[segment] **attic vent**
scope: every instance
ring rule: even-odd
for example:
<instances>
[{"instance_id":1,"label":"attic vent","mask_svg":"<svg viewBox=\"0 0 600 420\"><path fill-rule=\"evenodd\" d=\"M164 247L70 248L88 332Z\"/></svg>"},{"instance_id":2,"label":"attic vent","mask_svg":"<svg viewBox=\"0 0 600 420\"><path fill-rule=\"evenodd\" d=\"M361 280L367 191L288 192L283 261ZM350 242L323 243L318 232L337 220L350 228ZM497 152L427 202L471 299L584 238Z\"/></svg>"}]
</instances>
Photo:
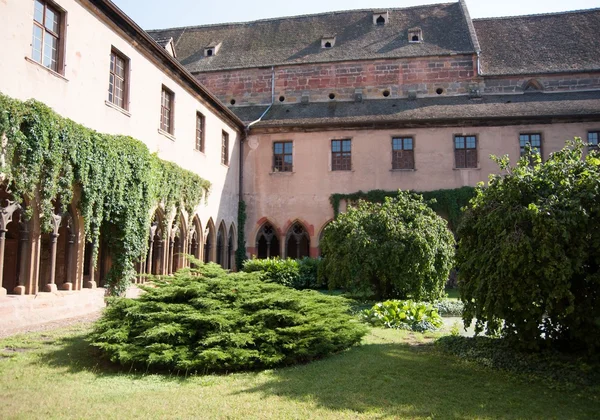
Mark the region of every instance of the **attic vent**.
<instances>
[{"instance_id":1,"label":"attic vent","mask_svg":"<svg viewBox=\"0 0 600 420\"><path fill-rule=\"evenodd\" d=\"M334 34L330 34L332 35L323 35L322 39L321 40L321 47L324 48L332 48L335 44L336 39L336 35Z\"/></svg>"},{"instance_id":2,"label":"attic vent","mask_svg":"<svg viewBox=\"0 0 600 420\"><path fill-rule=\"evenodd\" d=\"M527 81L522 85L522 90L525 92L541 91L545 90L543 85L539 80L535 79L531 79Z\"/></svg>"},{"instance_id":3,"label":"attic vent","mask_svg":"<svg viewBox=\"0 0 600 420\"><path fill-rule=\"evenodd\" d=\"M419 43L423 41L423 37L421 28L416 27L408 30L408 39L409 43Z\"/></svg>"},{"instance_id":4,"label":"attic vent","mask_svg":"<svg viewBox=\"0 0 600 420\"><path fill-rule=\"evenodd\" d=\"M388 23L389 19L389 16L388 11L374 11L373 14L373 24L379 26L383 26Z\"/></svg>"},{"instance_id":5,"label":"attic vent","mask_svg":"<svg viewBox=\"0 0 600 420\"><path fill-rule=\"evenodd\" d=\"M221 42L212 42L204 48L204 56L207 57L213 56L217 54L221 46Z\"/></svg>"}]
</instances>

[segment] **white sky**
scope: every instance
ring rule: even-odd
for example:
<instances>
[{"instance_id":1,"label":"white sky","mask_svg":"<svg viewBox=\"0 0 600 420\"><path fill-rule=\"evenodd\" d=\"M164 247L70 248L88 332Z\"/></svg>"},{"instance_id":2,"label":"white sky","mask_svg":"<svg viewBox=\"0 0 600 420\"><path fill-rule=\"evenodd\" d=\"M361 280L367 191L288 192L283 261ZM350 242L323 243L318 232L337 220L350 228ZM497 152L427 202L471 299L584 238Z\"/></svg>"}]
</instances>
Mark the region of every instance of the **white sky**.
<instances>
[{"instance_id":1,"label":"white sky","mask_svg":"<svg viewBox=\"0 0 600 420\"><path fill-rule=\"evenodd\" d=\"M374 0L329 0L325 2L321 0L297 0L291 1L269 0L111 0L145 29L151 29L216 23L249 21L267 18L317 13L339 10L397 8L436 3L451 2L455 0ZM499 0L466 0L472 18L503 16L543 13L600 7L600 0Z\"/></svg>"}]
</instances>

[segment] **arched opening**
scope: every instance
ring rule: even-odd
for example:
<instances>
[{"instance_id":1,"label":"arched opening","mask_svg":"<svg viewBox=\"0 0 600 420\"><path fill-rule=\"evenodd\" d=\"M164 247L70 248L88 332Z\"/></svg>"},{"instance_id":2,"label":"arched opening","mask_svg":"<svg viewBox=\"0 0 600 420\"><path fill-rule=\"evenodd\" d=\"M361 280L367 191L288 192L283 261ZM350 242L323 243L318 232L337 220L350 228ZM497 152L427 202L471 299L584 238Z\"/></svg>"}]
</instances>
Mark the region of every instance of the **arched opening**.
<instances>
[{"instance_id":1,"label":"arched opening","mask_svg":"<svg viewBox=\"0 0 600 420\"><path fill-rule=\"evenodd\" d=\"M203 233L201 225L199 218L195 216L192 222L191 228L188 234L188 254L198 259L203 259L201 258L202 252L202 246L203 242L202 233Z\"/></svg>"},{"instance_id":2,"label":"arched opening","mask_svg":"<svg viewBox=\"0 0 600 420\"><path fill-rule=\"evenodd\" d=\"M160 275L164 274L163 224L163 216L159 209L157 209L152 219L151 225L148 232L149 235L148 240L148 250L145 261L146 263L146 268L145 273L155 275Z\"/></svg>"},{"instance_id":3,"label":"arched opening","mask_svg":"<svg viewBox=\"0 0 600 420\"><path fill-rule=\"evenodd\" d=\"M286 256L288 257L297 259L309 256L310 244L310 238L308 232L301 223L295 222L290 228L286 236Z\"/></svg>"},{"instance_id":4,"label":"arched opening","mask_svg":"<svg viewBox=\"0 0 600 420\"><path fill-rule=\"evenodd\" d=\"M233 223L230 227L229 231L227 249L227 268L232 269L236 268L235 265L235 261L234 257L235 253L235 240L234 242L235 235L235 231Z\"/></svg>"},{"instance_id":5,"label":"arched opening","mask_svg":"<svg viewBox=\"0 0 600 420\"><path fill-rule=\"evenodd\" d=\"M168 273L172 274L176 272L184 266L184 252L185 234L186 230L184 217L180 214L176 219L171 229L169 245L169 262Z\"/></svg>"},{"instance_id":6,"label":"arched opening","mask_svg":"<svg viewBox=\"0 0 600 420\"><path fill-rule=\"evenodd\" d=\"M256 237L257 258L262 259L267 258L276 257L280 256L280 243L275 229L271 223L267 222L261 227Z\"/></svg>"},{"instance_id":7,"label":"arched opening","mask_svg":"<svg viewBox=\"0 0 600 420\"><path fill-rule=\"evenodd\" d=\"M217 235L216 263L227 269L226 263L226 259L227 249L226 251L227 235L224 223L221 223Z\"/></svg>"},{"instance_id":8,"label":"arched opening","mask_svg":"<svg viewBox=\"0 0 600 420\"><path fill-rule=\"evenodd\" d=\"M17 293L21 294L25 293L20 272L22 266L25 262L21 260L24 258L25 246L29 238L28 227L28 223L21 220L22 208L19 204L14 202L11 194L7 192L4 186L0 191L0 295ZM17 288L23 289L18 293Z\"/></svg>"},{"instance_id":9,"label":"arched opening","mask_svg":"<svg viewBox=\"0 0 600 420\"><path fill-rule=\"evenodd\" d=\"M210 219L207 226L205 233L204 254L204 262L206 263L211 262L215 262L216 258L214 246L216 239L214 223L213 224L212 219Z\"/></svg>"},{"instance_id":10,"label":"arched opening","mask_svg":"<svg viewBox=\"0 0 600 420\"><path fill-rule=\"evenodd\" d=\"M417 35L413 35L411 40L414 42L418 42L419 40L419 36Z\"/></svg>"},{"instance_id":11,"label":"arched opening","mask_svg":"<svg viewBox=\"0 0 600 420\"><path fill-rule=\"evenodd\" d=\"M325 223L320 232L319 237L319 255L320 257L324 257L323 251L322 250L321 245L326 229L329 225L332 222L330 221L329 221Z\"/></svg>"},{"instance_id":12,"label":"arched opening","mask_svg":"<svg viewBox=\"0 0 600 420\"><path fill-rule=\"evenodd\" d=\"M385 25L385 17L384 19L383 15L380 15L376 20L376 24L380 26Z\"/></svg>"}]
</instances>

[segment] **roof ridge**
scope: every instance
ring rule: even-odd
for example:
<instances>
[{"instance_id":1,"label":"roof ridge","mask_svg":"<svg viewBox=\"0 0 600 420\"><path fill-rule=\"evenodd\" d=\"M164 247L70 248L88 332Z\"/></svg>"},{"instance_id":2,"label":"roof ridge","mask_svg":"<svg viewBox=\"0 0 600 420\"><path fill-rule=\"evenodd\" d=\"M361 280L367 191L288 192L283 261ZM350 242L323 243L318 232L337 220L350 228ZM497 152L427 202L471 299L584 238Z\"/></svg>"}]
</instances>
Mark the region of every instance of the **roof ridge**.
<instances>
[{"instance_id":1,"label":"roof ridge","mask_svg":"<svg viewBox=\"0 0 600 420\"><path fill-rule=\"evenodd\" d=\"M396 11L423 8L428 8L436 6L446 6L455 4L459 4L459 1L452 1L448 2L444 2L398 8L382 8L354 9L340 10L307 14L288 16L282 16L271 18L267 18L241 22L227 22L207 24L176 27L157 29L150 29L146 31L148 33L175 30L181 30L196 29L226 26L238 26L258 23L269 22L287 19L298 19L310 17L322 16L336 14L362 12L383 11L381 10Z\"/></svg>"},{"instance_id":2,"label":"roof ridge","mask_svg":"<svg viewBox=\"0 0 600 420\"><path fill-rule=\"evenodd\" d=\"M547 17L559 15L570 14L580 14L585 13L600 12L600 7L596 7L598 8L580 9L565 11L553 12L534 14L522 15L506 16L494 17L478 18L472 20L474 21L480 21L499 20L518 19L522 18L539 17Z\"/></svg>"}]
</instances>

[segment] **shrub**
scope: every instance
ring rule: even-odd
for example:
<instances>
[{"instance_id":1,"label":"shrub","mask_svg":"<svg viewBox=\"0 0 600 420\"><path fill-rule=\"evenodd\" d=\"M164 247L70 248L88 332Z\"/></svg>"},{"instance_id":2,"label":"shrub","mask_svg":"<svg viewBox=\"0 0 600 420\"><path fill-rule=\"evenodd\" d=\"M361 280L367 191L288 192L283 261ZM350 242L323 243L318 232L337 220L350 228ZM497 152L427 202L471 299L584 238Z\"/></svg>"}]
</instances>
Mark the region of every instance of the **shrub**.
<instances>
[{"instance_id":1,"label":"shrub","mask_svg":"<svg viewBox=\"0 0 600 420\"><path fill-rule=\"evenodd\" d=\"M464 304L460 301L452 299L443 299L436 302L433 305L441 316L446 317L458 317L462 316L464 308Z\"/></svg>"},{"instance_id":2,"label":"shrub","mask_svg":"<svg viewBox=\"0 0 600 420\"><path fill-rule=\"evenodd\" d=\"M239 273L227 274L223 270L215 277L205 277L204 273L216 274L217 268L208 264L199 266L198 270L188 269L182 270L173 277L156 280L153 288L143 288L146 292L137 299L113 298L95 327L91 337L92 344L102 350L111 361L126 365L143 365L156 370L176 370L184 372L203 372L243 370L272 367L310 361L345 349L359 342L367 329L352 319L346 299L326 296L314 291L295 291L280 285L261 281L258 274Z\"/></svg>"},{"instance_id":3,"label":"shrub","mask_svg":"<svg viewBox=\"0 0 600 420\"><path fill-rule=\"evenodd\" d=\"M277 258L258 259L247 260L243 266L243 272L259 272L264 273L264 279L282 285L299 289L317 289L321 287L321 283L318 280L318 272L321 260L320 258L316 259L307 257L299 260L294 260L289 258L283 259Z\"/></svg>"},{"instance_id":4,"label":"shrub","mask_svg":"<svg viewBox=\"0 0 600 420\"><path fill-rule=\"evenodd\" d=\"M578 139L560 151L553 154L543 164L538 155L530 152L511 168L507 157L496 159L505 175L491 176L487 187L480 186L469 210L465 213L458 232L460 239L458 256L461 299L465 302L464 320L467 325L476 318L476 333L484 330L489 334L501 333L515 344L532 349L551 344L568 346L572 349L584 347L591 351L600 347L600 205L600 159L594 151L583 158L583 143Z\"/></svg>"},{"instance_id":5,"label":"shrub","mask_svg":"<svg viewBox=\"0 0 600 420\"><path fill-rule=\"evenodd\" d=\"M366 309L359 313L362 320L369 323L374 326L380 326L388 328L406 329L419 332L435 330L443 325L442 319L432 304L421 302L393 300L389 300L384 302L375 304L371 309Z\"/></svg>"},{"instance_id":6,"label":"shrub","mask_svg":"<svg viewBox=\"0 0 600 420\"><path fill-rule=\"evenodd\" d=\"M383 203L358 202L357 206L352 206L326 227L321 245L324 256L322 273L329 278L329 288L344 287L352 292L361 291L374 294L378 300L393 297L432 301L441 297L453 261L454 251L454 237L447 227L447 223L440 217L423 201L422 197L412 193L399 191L396 198L387 197Z\"/></svg>"}]
</instances>

